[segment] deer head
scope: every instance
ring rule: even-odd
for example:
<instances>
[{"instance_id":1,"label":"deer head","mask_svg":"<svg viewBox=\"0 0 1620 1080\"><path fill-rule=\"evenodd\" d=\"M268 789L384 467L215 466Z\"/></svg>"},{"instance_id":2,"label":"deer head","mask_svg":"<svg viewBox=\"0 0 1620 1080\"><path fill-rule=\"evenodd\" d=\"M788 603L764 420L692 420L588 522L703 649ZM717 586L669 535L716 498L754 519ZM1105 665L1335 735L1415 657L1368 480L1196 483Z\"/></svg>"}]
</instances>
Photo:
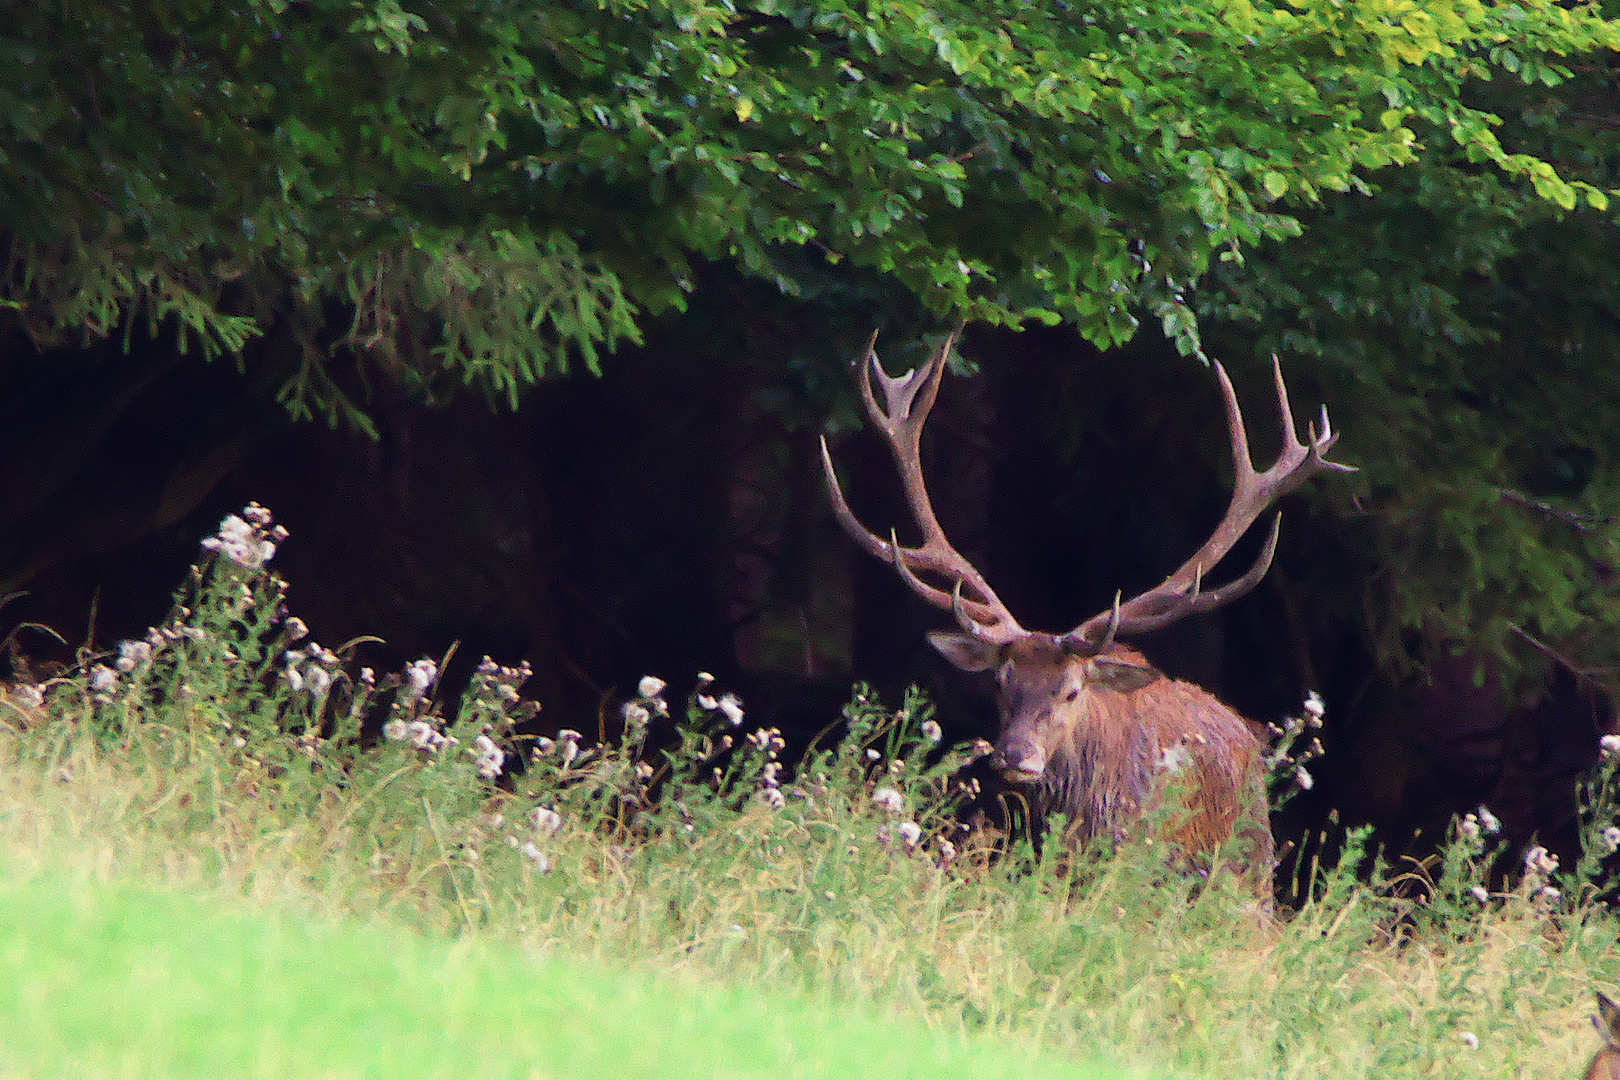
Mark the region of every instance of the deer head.
<instances>
[{"instance_id":1,"label":"deer head","mask_svg":"<svg viewBox=\"0 0 1620 1080\"><path fill-rule=\"evenodd\" d=\"M891 564L917 595L954 616L959 631L930 633L930 642L960 670L996 672L1000 725L992 762L1013 782L1051 785L1064 791L1067 811L1091 817L1093 833L1147 798L1144 757L1164 752L1171 741L1190 741L1241 758L1201 771L1206 787L1246 788L1256 744L1241 719L1202 690L1177 681L1154 688L1160 677L1140 655L1115 643L1116 636L1156 630L1193 613L1210 611L1251 591L1268 570L1276 548L1280 518L1274 518L1261 553L1245 574L1218 588L1205 588L1205 578L1272 503L1320 473L1353 469L1325 459L1336 438L1324 409L1303 443L1297 435L1279 363L1272 365L1285 443L1276 462L1264 471L1255 469L1234 388L1220 363L1213 365L1224 399L1236 479L1230 505L1208 541L1161 584L1125 601L1121 599L1064 633L1038 633L1023 628L975 567L948 542L932 506L921 467L919 440L954 343L954 333L924 367L897 377L888 375L876 357L874 333L859 364L859 384L867 415L889 444L921 543L904 547L893 531L886 540L863 526L851 511L839 484L824 437L820 448L834 513L857 545ZM1204 790L1213 821L1236 817L1224 791Z\"/></svg>"}]
</instances>

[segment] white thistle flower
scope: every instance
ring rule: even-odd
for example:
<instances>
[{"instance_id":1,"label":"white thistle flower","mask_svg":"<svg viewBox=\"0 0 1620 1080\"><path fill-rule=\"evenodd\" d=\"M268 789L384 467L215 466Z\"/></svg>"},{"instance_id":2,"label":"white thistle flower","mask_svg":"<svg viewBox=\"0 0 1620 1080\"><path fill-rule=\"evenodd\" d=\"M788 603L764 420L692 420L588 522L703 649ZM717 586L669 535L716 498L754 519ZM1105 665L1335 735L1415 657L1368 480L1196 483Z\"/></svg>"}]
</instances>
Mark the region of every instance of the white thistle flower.
<instances>
[{"instance_id":1,"label":"white thistle flower","mask_svg":"<svg viewBox=\"0 0 1620 1080\"><path fill-rule=\"evenodd\" d=\"M1524 866L1528 872L1545 877L1556 871L1559 864L1557 856L1551 853L1544 847L1540 845L1534 845L1526 853L1524 859Z\"/></svg>"},{"instance_id":2,"label":"white thistle flower","mask_svg":"<svg viewBox=\"0 0 1620 1080\"><path fill-rule=\"evenodd\" d=\"M882 787L875 790L870 798L871 805L879 810L892 814L898 814L903 811L905 802L904 797L897 789L890 787Z\"/></svg>"},{"instance_id":3,"label":"white thistle flower","mask_svg":"<svg viewBox=\"0 0 1620 1080\"><path fill-rule=\"evenodd\" d=\"M1620 734L1606 734L1600 738L1600 751L1605 758L1611 757L1620 752Z\"/></svg>"},{"instance_id":4,"label":"white thistle flower","mask_svg":"<svg viewBox=\"0 0 1620 1080\"><path fill-rule=\"evenodd\" d=\"M921 827L915 821L907 820L898 824L895 830L902 842L908 850L914 849L920 841L922 833Z\"/></svg>"},{"instance_id":5,"label":"white thistle flower","mask_svg":"<svg viewBox=\"0 0 1620 1080\"><path fill-rule=\"evenodd\" d=\"M1304 710L1312 719L1320 721L1325 713L1325 706L1319 693L1313 690L1308 693L1303 706Z\"/></svg>"},{"instance_id":6,"label":"white thistle flower","mask_svg":"<svg viewBox=\"0 0 1620 1080\"><path fill-rule=\"evenodd\" d=\"M111 668L101 664L96 664L92 669L90 675L90 685L92 690L101 693L107 693L116 688L118 681L118 673Z\"/></svg>"},{"instance_id":7,"label":"white thistle flower","mask_svg":"<svg viewBox=\"0 0 1620 1080\"><path fill-rule=\"evenodd\" d=\"M1185 745L1178 743L1162 749L1156 766L1158 770L1177 776L1186 766L1190 759L1190 754Z\"/></svg>"},{"instance_id":8,"label":"white thistle flower","mask_svg":"<svg viewBox=\"0 0 1620 1080\"><path fill-rule=\"evenodd\" d=\"M1502 823L1482 804L1478 809L1478 816L1481 827L1486 835L1494 835L1500 832Z\"/></svg>"},{"instance_id":9,"label":"white thistle flower","mask_svg":"<svg viewBox=\"0 0 1620 1080\"><path fill-rule=\"evenodd\" d=\"M645 699L653 699L658 697L663 691L667 685L665 681L654 676L648 675L641 678L638 685L639 696Z\"/></svg>"},{"instance_id":10,"label":"white thistle flower","mask_svg":"<svg viewBox=\"0 0 1620 1080\"><path fill-rule=\"evenodd\" d=\"M259 571L276 553L276 543L262 534L259 529L234 513L222 519L215 536L202 540L202 546L249 570Z\"/></svg>"},{"instance_id":11,"label":"white thistle flower","mask_svg":"<svg viewBox=\"0 0 1620 1080\"><path fill-rule=\"evenodd\" d=\"M920 726L921 733L926 740L932 743L939 743L942 739L942 730L939 724L935 721L931 719L923 722Z\"/></svg>"},{"instance_id":12,"label":"white thistle flower","mask_svg":"<svg viewBox=\"0 0 1620 1080\"><path fill-rule=\"evenodd\" d=\"M133 671L137 667L149 663L153 656L151 644L143 640L139 641L130 640L119 643L119 657L115 664L116 670L126 673Z\"/></svg>"},{"instance_id":13,"label":"white thistle flower","mask_svg":"<svg viewBox=\"0 0 1620 1080\"><path fill-rule=\"evenodd\" d=\"M1620 827L1610 825L1601 832L1602 840L1610 854L1620 850Z\"/></svg>"},{"instance_id":14,"label":"white thistle flower","mask_svg":"<svg viewBox=\"0 0 1620 1080\"><path fill-rule=\"evenodd\" d=\"M329 671L322 667L316 666L310 666L305 673L305 681L310 694L317 699L324 699L329 693L332 683L332 677Z\"/></svg>"},{"instance_id":15,"label":"white thistle flower","mask_svg":"<svg viewBox=\"0 0 1620 1080\"><path fill-rule=\"evenodd\" d=\"M543 836L551 836L559 831L563 823L562 817L558 811L550 807L538 806L531 812L530 817L537 832Z\"/></svg>"},{"instance_id":16,"label":"white thistle flower","mask_svg":"<svg viewBox=\"0 0 1620 1080\"><path fill-rule=\"evenodd\" d=\"M532 841L525 841L521 849L522 854L533 862L539 873L543 874L549 873L552 868L551 858Z\"/></svg>"},{"instance_id":17,"label":"white thistle flower","mask_svg":"<svg viewBox=\"0 0 1620 1080\"><path fill-rule=\"evenodd\" d=\"M505 759L505 754L488 735L480 733L474 740L469 752L474 756L477 769L482 777L493 780L499 776Z\"/></svg>"},{"instance_id":18,"label":"white thistle flower","mask_svg":"<svg viewBox=\"0 0 1620 1080\"><path fill-rule=\"evenodd\" d=\"M408 664L404 672L406 681L401 690L402 699L408 703L414 703L421 700L432 686L438 675L437 664L430 659L424 658Z\"/></svg>"},{"instance_id":19,"label":"white thistle flower","mask_svg":"<svg viewBox=\"0 0 1620 1080\"><path fill-rule=\"evenodd\" d=\"M406 726L406 739L414 748L434 754L443 747L456 745L460 742L454 737L443 734L425 721L418 720L409 722Z\"/></svg>"},{"instance_id":20,"label":"white thistle flower","mask_svg":"<svg viewBox=\"0 0 1620 1080\"><path fill-rule=\"evenodd\" d=\"M726 693L719 698L716 706L733 727L740 726L744 719L744 711L740 700L734 693Z\"/></svg>"}]
</instances>

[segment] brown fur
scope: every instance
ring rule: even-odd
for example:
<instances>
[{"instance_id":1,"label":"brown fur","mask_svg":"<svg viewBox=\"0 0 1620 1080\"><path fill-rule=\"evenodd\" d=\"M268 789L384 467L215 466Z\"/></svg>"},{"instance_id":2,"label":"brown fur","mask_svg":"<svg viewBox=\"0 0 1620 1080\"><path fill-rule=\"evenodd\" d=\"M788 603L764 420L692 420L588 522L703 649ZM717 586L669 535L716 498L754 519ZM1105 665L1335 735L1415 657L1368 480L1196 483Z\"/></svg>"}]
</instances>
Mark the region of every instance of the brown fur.
<instances>
[{"instance_id":1,"label":"brown fur","mask_svg":"<svg viewBox=\"0 0 1620 1080\"><path fill-rule=\"evenodd\" d=\"M969 670L995 669L1001 726L995 744L995 764L1014 775L1021 761L1043 759L1039 777L1031 783L1033 809L1041 817L1059 811L1068 818L1080 843L1096 837L1123 838L1154 809L1170 775L1165 756L1185 760L1179 772L1187 804L1164 808L1169 836L1192 860L1203 863L1241 827L1237 855L1261 892L1269 893L1274 856L1261 763L1262 745L1248 722L1200 686L1161 676L1135 651L1116 643L1099 657L1076 656L1059 648L1050 637L1033 635L988 653L956 634L931 636L951 661Z\"/></svg>"},{"instance_id":2,"label":"brown fur","mask_svg":"<svg viewBox=\"0 0 1620 1080\"><path fill-rule=\"evenodd\" d=\"M1620 1006L1599 992L1596 996L1599 1010L1593 1018L1593 1022L1603 1040L1604 1044L1594 1057L1583 1076L1583 1080L1620 1080Z\"/></svg>"}]
</instances>

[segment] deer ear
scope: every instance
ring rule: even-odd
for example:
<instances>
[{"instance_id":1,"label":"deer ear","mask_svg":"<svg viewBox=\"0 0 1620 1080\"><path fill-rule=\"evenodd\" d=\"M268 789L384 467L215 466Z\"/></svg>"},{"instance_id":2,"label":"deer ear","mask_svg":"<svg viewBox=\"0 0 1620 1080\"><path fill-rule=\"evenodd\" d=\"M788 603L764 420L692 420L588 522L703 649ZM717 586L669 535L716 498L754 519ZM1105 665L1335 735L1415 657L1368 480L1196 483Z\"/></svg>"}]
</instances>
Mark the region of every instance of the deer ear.
<instances>
[{"instance_id":1,"label":"deer ear","mask_svg":"<svg viewBox=\"0 0 1620 1080\"><path fill-rule=\"evenodd\" d=\"M1620 1044L1620 1006L1600 992L1596 993L1599 1010L1598 1014L1592 1017L1593 1023L1608 1046L1612 1048Z\"/></svg>"},{"instance_id":2,"label":"deer ear","mask_svg":"<svg viewBox=\"0 0 1620 1080\"><path fill-rule=\"evenodd\" d=\"M953 665L964 672L980 672L996 668L1002 659L1000 647L985 642L969 634L943 631L937 631L926 634L930 643Z\"/></svg>"},{"instance_id":3,"label":"deer ear","mask_svg":"<svg viewBox=\"0 0 1620 1080\"><path fill-rule=\"evenodd\" d=\"M1093 658L1087 662L1087 678L1093 685L1123 693L1129 693L1143 688L1161 677L1159 672L1149 666L1108 658Z\"/></svg>"}]
</instances>

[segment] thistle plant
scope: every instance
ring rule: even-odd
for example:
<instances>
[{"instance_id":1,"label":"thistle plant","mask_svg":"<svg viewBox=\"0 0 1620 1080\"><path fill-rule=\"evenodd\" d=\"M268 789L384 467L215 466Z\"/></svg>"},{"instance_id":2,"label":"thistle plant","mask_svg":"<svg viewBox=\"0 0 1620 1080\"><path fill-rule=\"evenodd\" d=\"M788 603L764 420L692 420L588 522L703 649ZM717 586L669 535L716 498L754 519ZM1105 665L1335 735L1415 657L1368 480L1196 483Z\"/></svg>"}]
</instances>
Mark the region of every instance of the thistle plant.
<instances>
[{"instance_id":1,"label":"thistle plant","mask_svg":"<svg viewBox=\"0 0 1620 1080\"><path fill-rule=\"evenodd\" d=\"M1573 882L1584 891L1602 894L1613 892L1616 863L1613 857L1620 849L1620 735L1610 733L1600 737L1598 759L1578 789L1581 855L1574 870Z\"/></svg>"},{"instance_id":2,"label":"thistle plant","mask_svg":"<svg viewBox=\"0 0 1620 1080\"><path fill-rule=\"evenodd\" d=\"M1267 772L1268 798L1273 811L1281 809L1299 793L1314 786L1314 779L1307 766L1324 753L1319 734L1324 724L1325 706L1318 692L1312 691L1307 694L1299 715L1286 717L1282 722L1267 725L1272 744L1263 759Z\"/></svg>"}]
</instances>

